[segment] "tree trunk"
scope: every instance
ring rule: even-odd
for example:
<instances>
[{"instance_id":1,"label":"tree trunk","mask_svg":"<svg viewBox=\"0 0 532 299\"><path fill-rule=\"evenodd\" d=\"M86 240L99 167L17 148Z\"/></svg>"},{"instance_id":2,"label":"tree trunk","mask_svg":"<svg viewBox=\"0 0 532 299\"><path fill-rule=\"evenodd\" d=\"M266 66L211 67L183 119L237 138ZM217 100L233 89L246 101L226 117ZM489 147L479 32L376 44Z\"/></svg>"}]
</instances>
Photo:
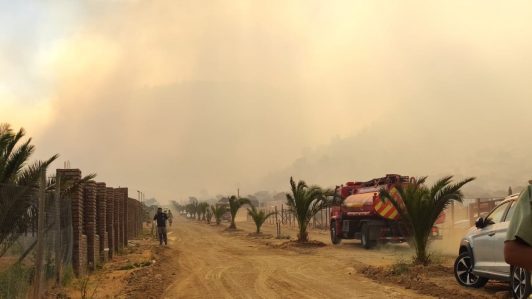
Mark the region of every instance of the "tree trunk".
<instances>
[{"instance_id":1,"label":"tree trunk","mask_svg":"<svg viewBox=\"0 0 532 299\"><path fill-rule=\"evenodd\" d=\"M430 262L427 253L427 245L428 237L421 236L417 236L415 240L416 253L416 257L415 262L419 264L427 265Z\"/></svg>"},{"instance_id":2,"label":"tree trunk","mask_svg":"<svg viewBox=\"0 0 532 299\"><path fill-rule=\"evenodd\" d=\"M299 230L298 238L298 242L303 243L308 242L308 237L307 226L302 224L301 223Z\"/></svg>"}]
</instances>

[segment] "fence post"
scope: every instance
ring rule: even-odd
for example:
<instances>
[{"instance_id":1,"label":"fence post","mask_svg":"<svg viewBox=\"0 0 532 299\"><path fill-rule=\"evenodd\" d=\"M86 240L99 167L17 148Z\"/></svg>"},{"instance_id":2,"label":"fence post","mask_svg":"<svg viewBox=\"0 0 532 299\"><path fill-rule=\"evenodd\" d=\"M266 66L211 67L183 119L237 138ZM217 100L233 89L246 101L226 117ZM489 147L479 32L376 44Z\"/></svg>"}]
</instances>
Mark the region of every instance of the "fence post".
<instances>
[{"instance_id":1,"label":"fence post","mask_svg":"<svg viewBox=\"0 0 532 299\"><path fill-rule=\"evenodd\" d=\"M328 207L326 207L325 210L325 227L323 228L328 229Z\"/></svg>"},{"instance_id":2,"label":"fence post","mask_svg":"<svg viewBox=\"0 0 532 299\"><path fill-rule=\"evenodd\" d=\"M275 206L275 219L277 230L277 238L281 237L280 236L280 225L278 219L278 215L277 206Z\"/></svg>"},{"instance_id":3,"label":"fence post","mask_svg":"<svg viewBox=\"0 0 532 299\"><path fill-rule=\"evenodd\" d=\"M292 226L292 218L290 210L288 210L287 213L288 220L289 226Z\"/></svg>"},{"instance_id":4,"label":"fence post","mask_svg":"<svg viewBox=\"0 0 532 299\"><path fill-rule=\"evenodd\" d=\"M33 298L40 298L42 276L43 272L44 245L43 239L44 237L45 206L46 186L46 174L44 170L40 174L39 182L38 203L38 213L37 252L35 263L36 268L34 284L34 290Z\"/></svg>"},{"instance_id":5,"label":"fence post","mask_svg":"<svg viewBox=\"0 0 532 299\"><path fill-rule=\"evenodd\" d=\"M56 175L55 190L54 198L55 202L55 225L54 223L55 229L55 255L56 277L56 281L57 285L62 286L62 265L61 242L61 216L60 218L61 210L61 206L60 202L61 198L60 194L61 182L61 176L58 172Z\"/></svg>"},{"instance_id":6,"label":"fence post","mask_svg":"<svg viewBox=\"0 0 532 299\"><path fill-rule=\"evenodd\" d=\"M320 229L323 229L324 228L323 215L323 209L321 209L320 212Z\"/></svg>"}]
</instances>

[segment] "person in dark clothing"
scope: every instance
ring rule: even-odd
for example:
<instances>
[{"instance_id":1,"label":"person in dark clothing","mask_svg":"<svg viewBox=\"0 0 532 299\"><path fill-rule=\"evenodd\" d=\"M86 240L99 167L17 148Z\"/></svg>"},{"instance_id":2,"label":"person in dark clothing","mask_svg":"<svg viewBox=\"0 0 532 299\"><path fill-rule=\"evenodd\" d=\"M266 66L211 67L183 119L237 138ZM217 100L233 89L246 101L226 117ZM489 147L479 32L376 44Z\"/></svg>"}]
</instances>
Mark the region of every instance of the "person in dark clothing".
<instances>
[{"instance_id":1,"label":"person in dark clothing","mask_svg":"<svg viewBox=\"0 0 532 299\"><path fill-rule=\"evenodd\" d=\"M157 232L160 243L160 245L162 245L164 240L164 244L167 245L167 237L166 222L168 219L167 213L163 213L162 208L158 208L157 212L152 220L156 221L157 225Z\"/></svg>"}]
</instances>

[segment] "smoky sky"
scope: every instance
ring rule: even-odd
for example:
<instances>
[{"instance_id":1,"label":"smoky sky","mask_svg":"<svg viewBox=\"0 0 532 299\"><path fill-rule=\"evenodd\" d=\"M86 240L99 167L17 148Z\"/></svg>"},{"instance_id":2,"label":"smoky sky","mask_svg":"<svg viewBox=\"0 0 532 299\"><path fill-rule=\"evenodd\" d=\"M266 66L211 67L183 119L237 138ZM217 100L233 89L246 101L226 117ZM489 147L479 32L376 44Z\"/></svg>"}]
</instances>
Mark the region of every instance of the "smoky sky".
<instances>
[{"instance_id":1,"label":"smoky sky","mask_svg":"<svg viewBox=\"0 0 532 299\"><path fill-rule=\"evenodd\" d=\"M532 5L527 2L449 1L442 3L419 1L393 3L386 1L228 1L75 1L67 7L54 2L45 4L44 14L29 21L24 35L16 36L16 29L9 29L0 43L5 50L0 53L0 64L18 69L15 75L0 71L0 97L10 95L9 113L0 114L8 122L33 128L40 158L56 152L86 173L98 172L98 179L113 185L130 186L130 197L139 189L163 201L185 199L190 195L205 197L234 193L239 187L244 194L264 190L286 191L290 176L328 187L350 180L364 180L390 173L434 177L449 175L479 177L467 190L470 196L503 195L509 186L523 186L532 175L532 164L527 160L532 141L528 134L532 121L528 114L532 107L530 84L532 77ZM38 115L27 99L36 94L47 112L31 118L22 115ZM24 7L12 9L24 17ZM28 112L13 113L15 106ZM21 24L17 16L11 24Z\"/></svg>"}]
</instances>

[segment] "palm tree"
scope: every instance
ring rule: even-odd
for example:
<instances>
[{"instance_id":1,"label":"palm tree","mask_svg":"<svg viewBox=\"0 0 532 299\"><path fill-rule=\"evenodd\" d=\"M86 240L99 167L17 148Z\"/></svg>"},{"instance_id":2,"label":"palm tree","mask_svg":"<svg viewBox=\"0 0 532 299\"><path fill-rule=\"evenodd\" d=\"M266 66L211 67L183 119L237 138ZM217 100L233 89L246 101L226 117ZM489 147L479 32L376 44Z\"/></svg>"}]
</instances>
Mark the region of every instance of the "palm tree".
<instances>
[{"instance_id":1,"label":"palm tree","mask_svg":"<svg viewBox=\"0 0 532 299\"><path fill-rule=\"evenodd\" d=\"M196 218L197 208L197 203L188 203L185 208L187 213L191 215L194 219Z\"/></svg>"},{"instance_id":2,"label":"palm tree","mask_svg":"<svg viewBox=\"0 0 532 299\"><path fill-rule=\"evenodd\" d=\"M210 206L208 206L206 210L206 218L207 224L211 224L212 219L213 217L213 213Z\"/></svg>"},{"instance_id":3,"label":"palm tree","mask_svg":"<svg viewBox=\"0 0 532 299\"><path fill-rule=\"evenodd\" d=\"M257 210L255 206L251 205L251 208L248 208L248 212L249 214L252 218L256 225L256 233L258 234L262 233L260 231L261 227L266 220L271 216L275 214L276 214L276 212L272 212L268 213L262 210Z\"/></svg>"},{"instance_id":4,"label":"palm tree","mask_svg":"<svg viewBox=\"0 0 532 299\"><path fill-rule=\"evenodd\" d=\"M235 220L237 214L240 207L246 204L250 204L250 203L249 199L245 198L238 198L234 195L229 198L229 206L231 217L231 223L229 227L231 229L236 229L236 225Z\"/></svg>"},{"instance_id":5,"label":"palm tree","mask_svg":"<svg viewBox=\"0 0 532 299\"><path fill-rule=\"evenodd\" d=\"M226 210L225 206L219 205L221 206L212 205L211 208L212 213L215 219L217 225L219 225L221 222L222 218L226 211Z\"/></svg>"},{"instance_id":6,"label":"palm tree","mask_svg":"<svg viewBox=\"0 0 532 299\"><path fill-rule=\"evenodd\" d=\"M0 127L0 257L16 239L19 232L24 231L28 226L30 216L28 212L34 203L34 197L32 196L38 187L38 181L41 174L45 172L49 165L58 158L58 154L53 156L47 160L43 161L37 161L27 166L28 160L34 152L35 148L31 143L31 138L20 144L26 133L22 128L17 132L13 131L9 124L1 124Z\"/></svg>"},{"instance_id":7,"label":"palm tree","mask_svg":"<svg viewBox=\"0 0 532 299\"><path fill-rule=\"evenodd\" d=\"M398 184L395 186L398 196L393 195L394 192L384 189L380 189L380 198L384 201L389 200L397 210L406 229L416 250L415 263L426 265L430 262L430 257L427 251L428 240L435 222L441 214L449 205L454 200L462 203L463 197L461 188L476 178L467 178L457 183L452 182L452 176L446 176L435 182L430 188L425 185L426 177L422 177L415 181L406 185Z\"/></svg>"},{"instance_id":8,"label":"palm tree","mask_svg":"<svg viewBox=\"0 0 532 299\"><path fill-rule=\"evenodd\" d=\"M29 186L36 187L39 176L42 171L46 170L49 165L58 158L58 154L53 156L47 160L43 161L37 161L30 165L27 165L27 162L36 149L31 143L32 139L30 138L20 145L16 146L26 134L25 130L22 127L16 134L12 129L9 124L0 124L0 184L14 184L20 186Z\"/></svg>"},{"instance_id":9,"label":"palm tree","mask_svg":"<svg viewBox=\"0 0 532 299\"><path fill-rule=\"evenodd\" d=\"M298 235L298 242L308 242L308 235L307 228L310 221L319 211L329 206L330 204L327 198L330 195L332 195L332 191L323 189L317 186L308 186L305 182L301 180L296 184L292 177L290 179L291 190L292 194L286 194L287 200L287 205L292 213L293 213L297 219L299 232Z\"/></svg>"},{"instance_id":10,"label":"palm tree","mask_svg":"<svg viewBox=\"0 0 532 299\"><path fill-rule=\"evenodd\" d=\"M202 202L197 205L198 214L198 220L206 220L206 213L209 208L209 204L206 202Z\"/></svg>"}]
</instances>

